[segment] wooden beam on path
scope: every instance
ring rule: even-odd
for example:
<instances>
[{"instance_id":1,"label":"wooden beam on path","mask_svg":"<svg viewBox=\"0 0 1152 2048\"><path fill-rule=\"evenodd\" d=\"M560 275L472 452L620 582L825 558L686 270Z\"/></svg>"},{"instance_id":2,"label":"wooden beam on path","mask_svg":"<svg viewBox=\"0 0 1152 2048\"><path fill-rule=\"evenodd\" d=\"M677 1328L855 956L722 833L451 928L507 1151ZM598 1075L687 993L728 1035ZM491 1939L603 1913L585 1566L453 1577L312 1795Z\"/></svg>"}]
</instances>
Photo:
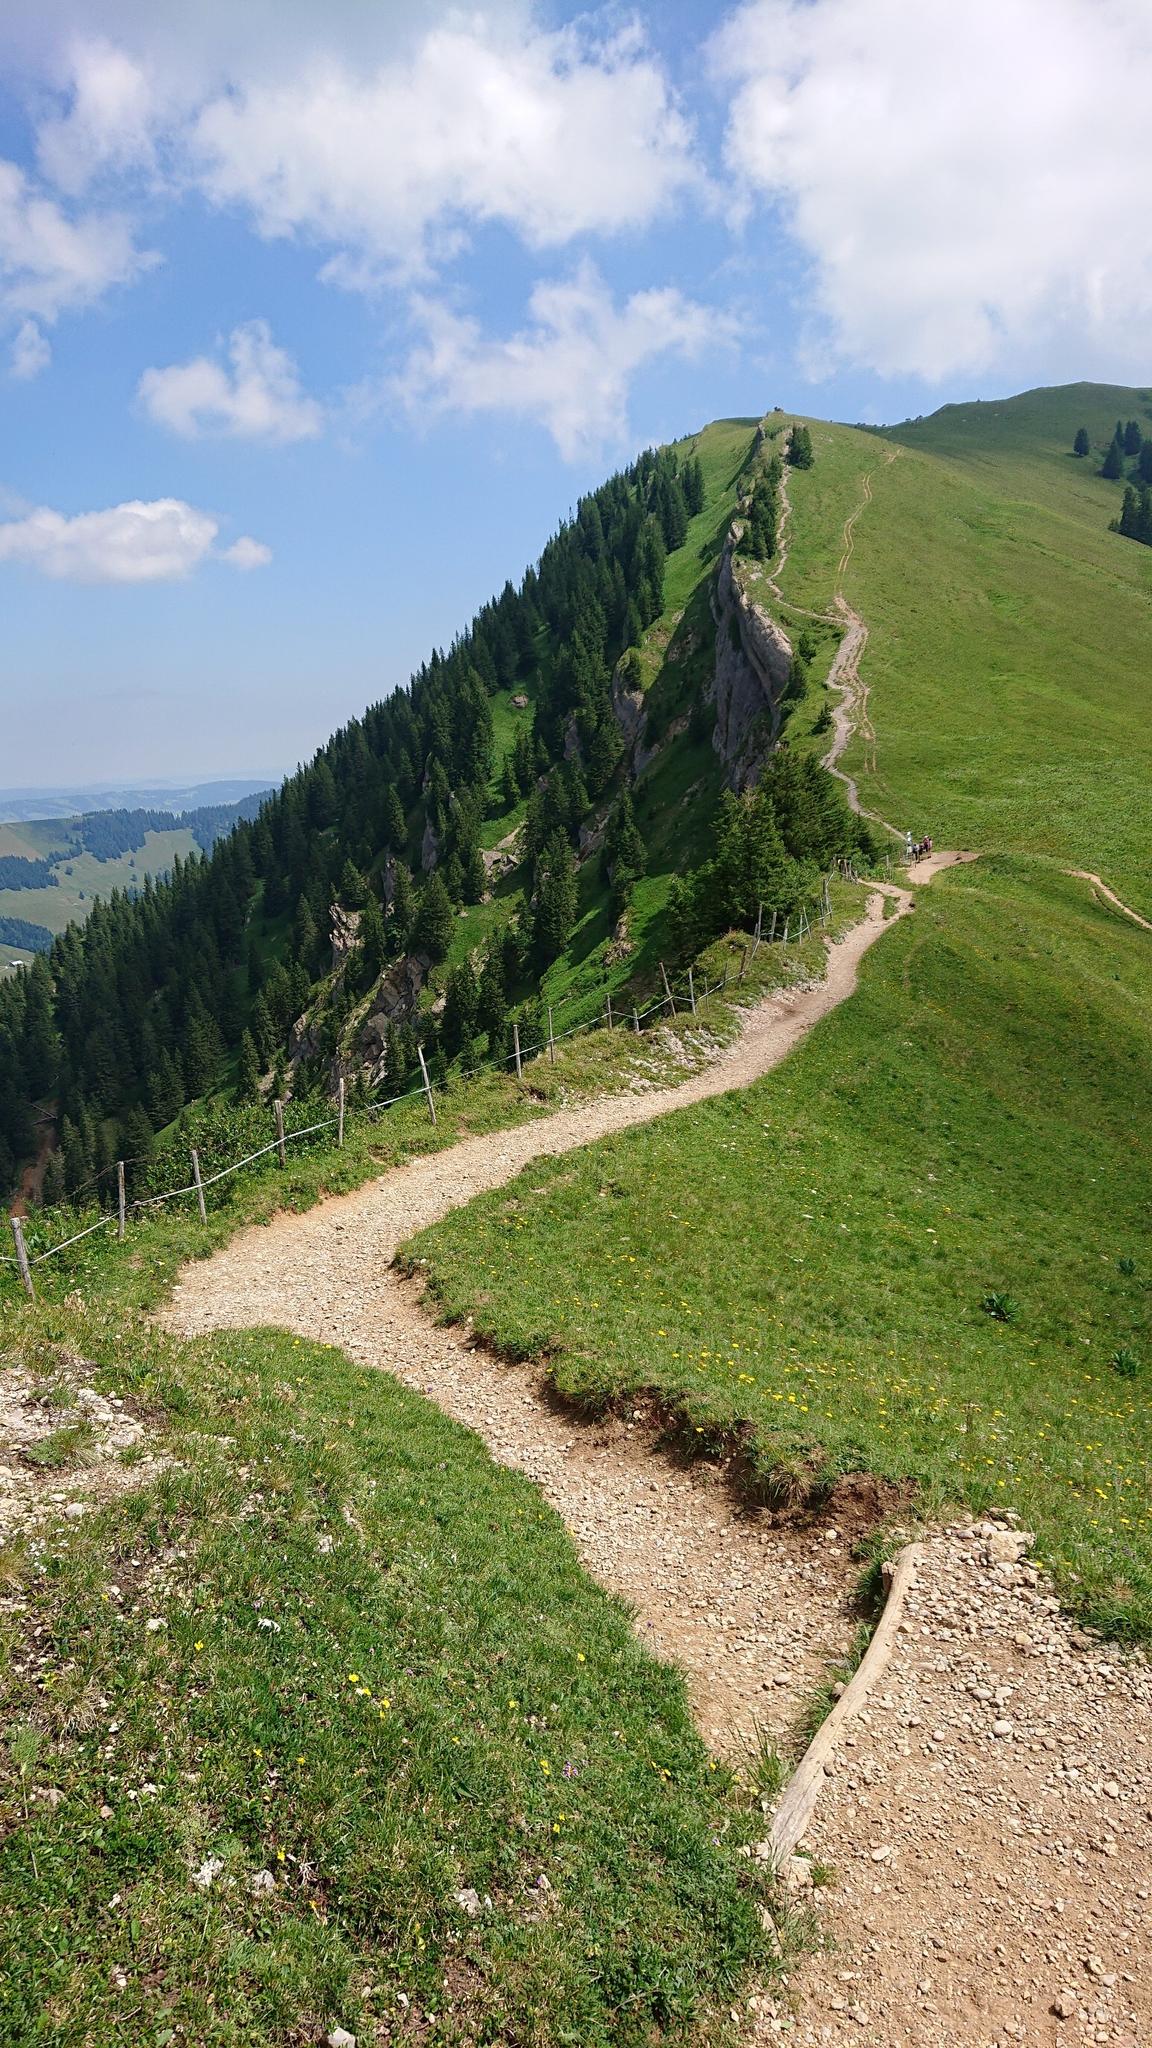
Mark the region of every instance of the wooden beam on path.
<instances>
[{"instance_id":1,"label":"wooden beam on path","mask_svg":"<svg viewBox=\"0 0 1152 2048\"><path fill-rule=\"evenodd\" d=\"M888 1578L888 1594L884 1610L861 1663L831 1713L827 1716L784 1789L770 1832L771 1863L778 1871L801 1842L826 1779L825 1764L836 1748L846 1725L857 1713L886 1668L895 1643L908 1590L924 1546L913 1541L900 1552L893 1567L884 1567Z\"/></svg>"}]
</instances>

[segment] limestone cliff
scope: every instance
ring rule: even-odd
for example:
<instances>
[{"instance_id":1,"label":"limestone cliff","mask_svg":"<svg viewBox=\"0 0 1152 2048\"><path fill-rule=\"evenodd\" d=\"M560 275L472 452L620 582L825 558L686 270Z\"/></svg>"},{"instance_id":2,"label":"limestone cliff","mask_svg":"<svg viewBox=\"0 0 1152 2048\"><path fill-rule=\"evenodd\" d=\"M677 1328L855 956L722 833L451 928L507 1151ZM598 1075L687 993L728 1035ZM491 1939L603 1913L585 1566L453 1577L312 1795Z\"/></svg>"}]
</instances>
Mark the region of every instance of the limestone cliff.
<instances>
[{"instance_id":1,"label":"limestone cliff","mask_svg":"<svg viewBox=\"0 0 1152 2048\"><path fill-rule=\"evenodd\" d=\"M791 673L792 646L785 632L745 590L734 546L740 529L734 525L725 542L711 604L716 625L715 669L709 694L717 709L713 745L725 766L725 778L730 788L738 791L756 780L779 731L782 699Z\"/></svg>"}]
</instances>

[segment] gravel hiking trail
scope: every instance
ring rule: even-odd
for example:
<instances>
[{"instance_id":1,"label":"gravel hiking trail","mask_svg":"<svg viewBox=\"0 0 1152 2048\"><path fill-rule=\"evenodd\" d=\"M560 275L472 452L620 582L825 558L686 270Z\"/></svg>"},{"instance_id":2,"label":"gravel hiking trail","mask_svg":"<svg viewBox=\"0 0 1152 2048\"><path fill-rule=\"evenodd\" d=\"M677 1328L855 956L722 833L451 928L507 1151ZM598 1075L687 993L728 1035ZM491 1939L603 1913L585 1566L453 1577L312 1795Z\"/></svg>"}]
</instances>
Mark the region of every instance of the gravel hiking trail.
<instances>
[{"instance_id":1,"label":"gravel hiking trail","mask_svg":"<svg viewBox=\"0 0 1152 2048\"><path fill-rule=\"evenodd\" d=\"M843 1539L770 1526L770 1518L743 1514L718 1468L652 1457L649 1432L622 1418L583 1424L549 1400L540 1372L505 1364L462 1329L436 1325L421 1307L419 1286L390 1269L397 1247L407 1237L488 1189L503 1186L535 1158L556 1155L755 1081L776 1066L815 1023L853 992L862 956L885 928L914 907L909 891L882 884L869 898L864 919L829 949L826 978L776 995L747 1011L739 1039L710 1065L676 1086L595 1099L509 1130L470 1139L395 1169L351 1195L244 1230L212 1258L185 1266L160 1319L184 1335L221 1327L276 1326L338 1346L358 1360L390 1371L482 1436L495 1458L532 1477L567 1522L586 1568L634 1609L637 1628L657 1653L684 1669L700 1731L717 1753L746 1758L762 1728L784 1742L831 1663L847 1651L855 1630L852 1592L858 1572L848 1553L862 1513L857 1497L843 1500ZM885 896L896 911L885 921Z\"/></svg>"},{"instance_id":2,"label":"gravel hiking trail","mask_svg":"<svg viewBox=\"0 0 1152 2048\"><path fill-rule=\"evenodd\" d=\"M832 1758L824 1794L787 1879L811 1913L818 1953L797 1958L783 1983L748 1997L744 2038L750 2045L787 2039L801 2048L1152 2048L1152 1975L1148 1943L1152 1874L1152 1671L1071 1625L1021 1539L1003 1522L929 1530L891 1663ZM604 1098L407 1163L353 1194L245 1231L210 1259L185 1266L161 1319L180 1334L269 1323L342 1348L358 1361L387 1370L482 1436L495 1459L530 1476L566 1521L586 1568L632 1609L638 1634L684 1672L698 1726L714 1751L740 1762L764 1735L795 1754L797 1721L855 1633L853 1539L883 1511L884 1501L868 1480L841 1481L822 1517L806 1526L741 1509L722 1468L654 1456L644 1411L585 1424L551 1401L540 1371L504 1363L462 1329L437 1326L390 1263L402 1239L531 1163L756 1080L855 987L860 959L884 928L884 896L902 917L914 907L909 892L886 886L871 896L864 921L830 950L827 980L774 997L748 1012L740 1039L711 1065L674 1088ZM909 871L916 886L965 855L937 853Z\"/></svg>"},{"instance_id":3,"label":"gravel hiking trail","mask_svg":"<svg viewBox=\"0 0 1152 2048\"><path fill-rule=\"evenodd\" d=\"M902 842L904 831L862 803L856 780L837 765L852 738L859 735L864 745L864 773L876 774L876 736L868 709L869 689L859 669L869 639L867 623L845 598L842 586L853 553L855 524L872 500L872 470L861 477L861 498L844 522L832 609L819 611L796 605L783 594L780 583L791 550L790 531L793 513L785 472L780 485L781 514L779 556L774 573L765 578L777 601L797 615L837 627L842 635L826 678L827 686L840 694L833 713L833 740L821 763L845 785L852 809ZM889 465L899 458L899 449L886 450L884 462Z\"/></svg>"}]
</instances>

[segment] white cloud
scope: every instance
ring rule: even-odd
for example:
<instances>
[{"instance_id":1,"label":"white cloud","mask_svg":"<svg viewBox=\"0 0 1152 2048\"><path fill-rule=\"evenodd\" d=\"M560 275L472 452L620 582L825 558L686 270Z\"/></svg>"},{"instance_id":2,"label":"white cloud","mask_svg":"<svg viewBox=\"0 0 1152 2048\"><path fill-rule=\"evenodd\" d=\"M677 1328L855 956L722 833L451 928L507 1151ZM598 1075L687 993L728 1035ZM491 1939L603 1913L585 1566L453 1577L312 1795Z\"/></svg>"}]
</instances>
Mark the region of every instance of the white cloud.
<instances>
[{"instance_id":1,"label":"white cloud","mask_svg":"<svg viewBox=\"0 0 1152 2048\"><path fill-rule=\"evenodd\" d=\"M323 415L320 406L302 390L294 360L273 342L267 322L258 319L234 329L227 345L229 368L203 355L183 364L147 369L140 380L138 396L153 420L185 438L214 434L284 443L315 437L321 431Z\"/></svg>"},{"instance_id":2,"label":"white cloud","mask_svg":"<svg viewBox=\"0 0 1152 2048\"><path fill-rule=\"evenodd\" d=\"M257 541L249 536L242 536L233 544L220 552L220 559L237 569L245 572L268 565L272 559L272 550L265 544Z\"/></svg>"},{"instance_id":3,"label":"white cloud","mask_svg":"<svg viewBox=\"0 0 1152 2048\"><path fill-rule=\"evenodd\" d=\"M102 40L74 44L70 62L72 99L67 112L51 115L41 123L37 137L38 160L45 176L66 193L82 191L97 171L149 164L153 157L153 137L158 113L157 90L145 67L124 51Z\"/></svg>"},{"instance_id":4,"label":"white cloud","mask_svg":"<svg viewBox=\"0 0 1152 2048\"><path fill-rule=\"evenodd\" d=\"M529 298L530 324L507 340L486 340L477 323L425 298L416 301L415 310L427 337L414 351L396 388L410 411L504 412L534 420L548 428L564 458L571 460L626 438L628 386L633 372L662 353L692 358L731 339L731 323L713 310L688 300L675 287L639 291L618 307L593 266L585 263L569 281L538 284Z\"/></svg>"},{"instance_id":5,"label":"white cloud","mask_svg":"<svg viewBox=\"0 0 1152 2048\"><path fill-rule=\"evenodd\" d=\"M177 499L131 501L103 510L70 517L42 507L19 519L0 524L0 561L22 562L54 580L93 584L149 583L184 579L212 554L219 529L215 518ZM245 537L217 554L219 558L242 570L259 566L271 559L268 548Z\"/></svg>"},{"instance_id":6,"label":"white cloud","mask_svg":"<svg viewBox=\"0 0 1152 2048\"><path fill-rule=\"evenodd\" d=\"M0 306L11 313L52 322L64 311L92 303L112 286L128 282L153 260L135 248L130 224L118 213L87 212L70 219L57 202L35 186L17 164L0 159Z\"/></svg>"},{"instance_id":7,"label":"white cloud","mask_svg":"<svg viewBox=\"0 0 1152 2048\"><path fill-rule=\"evenodd\" d=\"M41 373L51 361L51 345L35 321L26 318L21 323L12 341L10 364L10 377L20 381L29 381Z\"/></svg>"},{"instance_id":8,"label":"white cloud","mask_svg":"<svg viewBox=\"0 0 1152 2048\"><path fill-rule=\"evenodd\" d=\"M332 251L330 276L347 285L375 282L382 271L416 268L457 248L460 236L485 223L503 223L532 247L556 246L584 233L612 233L649 224L685 185L696 180L689 128L674 102L662 69L633 29L598 39L572 28L549 32L533 24L529 8L503 6L480 13L420 16L420 31L364 37L344 18L325 25L317 8L304 8L308 31L255 46L221 39L222 67L199 64L187 47L177 57L138 21L122 44L80 40L58 55L66 81L64 101L39 127L40 162L65 190L78 191L94 176L134 168L246 212L262 236L302 236Z\"/></svg>"},{"instance_id":9,"label":"white cloud","mask_svg":"<svg viewBox=\"0 0 1152 2048\"><path fill-rule=\"evenodd\" d=\"M726 152L735 182L777 204L814 265L813 290L831 354L890 374L913 373L934 380L1029 350L1050 368L1107 364L1148 374L1148 318L1152 310L1152 224L1137 195L1152 183L1152 134L1122 110L1145 105L1152 87L1152 14L1143 0L912 0L749 0L720 33L714 54L721 74L735 83Z\"/></svg>"}]
</instances>

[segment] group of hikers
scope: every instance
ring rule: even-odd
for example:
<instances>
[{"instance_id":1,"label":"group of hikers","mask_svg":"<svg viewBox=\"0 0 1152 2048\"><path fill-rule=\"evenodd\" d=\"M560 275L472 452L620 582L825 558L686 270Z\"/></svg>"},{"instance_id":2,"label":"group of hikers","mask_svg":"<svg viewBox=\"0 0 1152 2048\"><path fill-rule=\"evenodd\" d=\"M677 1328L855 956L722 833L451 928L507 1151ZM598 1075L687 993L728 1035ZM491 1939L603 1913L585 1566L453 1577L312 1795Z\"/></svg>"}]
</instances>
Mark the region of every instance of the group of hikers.
<instances>
[{"instance_id":1,"label":"group of hikers","mask_svg":"<svg viewBox=\"0 0 1152 2048\"><path fill-rule=\"evenodd\" d=\"M931 836L926 836L918 841L913 841L912 835L910 831L905 834L906 844L906 857L909 862L916 862L930 855L933 849L933 842Z\"/></svg>"}]
</instances>

